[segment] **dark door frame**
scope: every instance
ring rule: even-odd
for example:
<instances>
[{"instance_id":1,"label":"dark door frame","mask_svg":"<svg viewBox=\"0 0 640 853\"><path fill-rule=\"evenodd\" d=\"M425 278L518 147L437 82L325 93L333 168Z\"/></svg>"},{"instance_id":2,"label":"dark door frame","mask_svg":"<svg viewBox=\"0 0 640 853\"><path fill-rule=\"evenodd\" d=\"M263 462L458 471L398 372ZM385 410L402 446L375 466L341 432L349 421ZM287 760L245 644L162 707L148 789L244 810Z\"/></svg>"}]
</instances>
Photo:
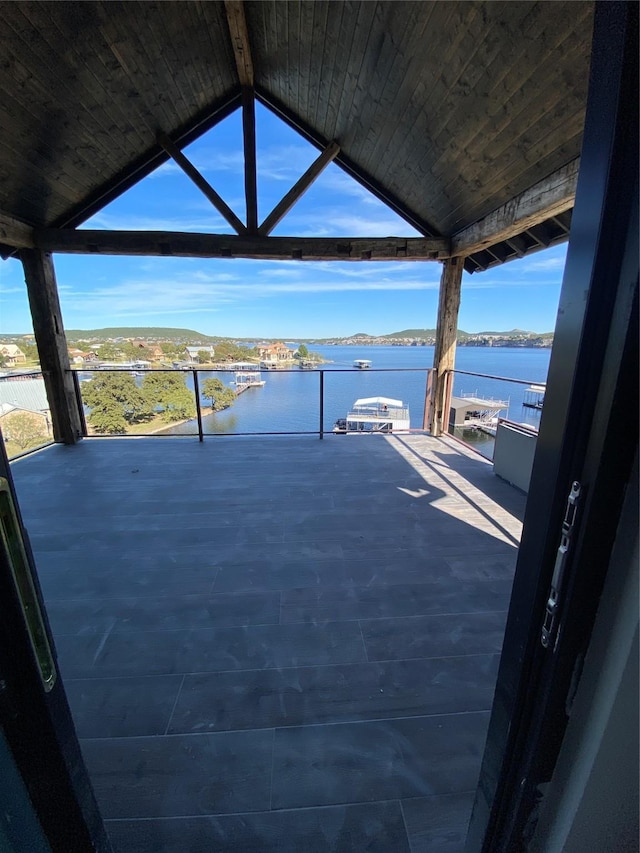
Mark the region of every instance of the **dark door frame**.
<instances>
[{"instance_id":1,"label":"dark door frame","mask_svg":"<svg viewBox=\"0 0 640 853\"><path fill-rule=\"evenodd\" d=\"M580 172L545 399L497 685L483 762L466 848L469 853L513 853L524 849L537 820L536 804L552 774L570 713L571 697L579 679L581 662L587 649L637 446L638 312L638 12L637 3L596 2L590 79ZM542 646L541 633L572 482L580 483L581 493L559 593L558 614L548 649Z\"/></svg>"},{"instance_id":2,"label":"dark door frame","mask_svg":"<svg viewBox=\"0 0 640 853\"><path fill-rule=\"evenodd\" d=\"M0 477L7 479L33 582L44 620L44 630L53 653L56 678L50 690L45 687L34 652L23 605L15 584L9 555L0 542L0 727L17 769L24 783L38 820L53 853L110 853L111 849L83 760L55 655L55 646L48 623L31 551L22 520L3 440L0 434Z\"/></svg>"}]
</instances>

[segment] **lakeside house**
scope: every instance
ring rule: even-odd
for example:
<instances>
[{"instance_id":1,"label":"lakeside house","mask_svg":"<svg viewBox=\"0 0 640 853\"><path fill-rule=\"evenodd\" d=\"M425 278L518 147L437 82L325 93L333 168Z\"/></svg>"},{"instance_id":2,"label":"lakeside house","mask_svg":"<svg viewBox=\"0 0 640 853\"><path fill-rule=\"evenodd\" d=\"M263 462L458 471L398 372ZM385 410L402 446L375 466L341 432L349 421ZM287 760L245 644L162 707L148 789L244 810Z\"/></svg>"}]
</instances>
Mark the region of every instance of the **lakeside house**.
<instances>
[{"instance_id":1,"label":"lakeside house","mask_svg":"<svg viewBox=\"0 0 640 853\"><path fill-rule=\"evenodd\" d=\"M0 346L0 356L4 357L6 364L10 366L26 362L26 356L22 350L15 344L4 344Z\"/></svg>"},{"instance_id":2,"label":"lakeside house","mask_svg":"<svg viewBox=\"0 0 640 853\"><path fill-rule=\"evenodd\" d=\"M214 347L210 345L204 345L200 346L188 346L185 348L188 356L188 363L195 364L199 363L199 353L206 352L209 356L209 360L212 361L214 357L215 351Z\"/></svg>"},{"instance_id":3,"label":"lakeside house","mask_svg":"<svg viewBox=\"0 0 640 853\"><path fill-rule=\"evenodd\" d=\"M272 344L263 344L258 346L258 354L262 365L266 367L273 367L293 360L294 351L281 342L277 342Z\"/></svg>"}]
</instances>

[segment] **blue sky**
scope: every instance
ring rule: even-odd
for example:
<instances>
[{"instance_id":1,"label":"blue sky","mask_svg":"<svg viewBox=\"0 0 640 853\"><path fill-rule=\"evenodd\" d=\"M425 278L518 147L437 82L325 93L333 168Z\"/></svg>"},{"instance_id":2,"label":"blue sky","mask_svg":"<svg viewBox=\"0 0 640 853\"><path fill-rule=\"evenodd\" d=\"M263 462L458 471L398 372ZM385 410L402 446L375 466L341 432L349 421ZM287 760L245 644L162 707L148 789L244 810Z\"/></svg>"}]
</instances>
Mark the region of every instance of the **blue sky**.
<instances>
[{"instance_id":1,"label":"blue sky","mask_svg":"<svg viewBox=\"0 0 640 853\"><path fill-rule=\"evenodd\" d=\"M346 263L268 262L244 260L112 257L58 255L54 257L65 328L86 329L113 326L166 326L190 328L206 334L234 337L279 337L294 339L350 335L359 332L383 334L408 328L435 328L441 264L434 263ZM459 326L466 331L524 329L541 332L554 329L566 249L564 244L479 274L464 275ZM332 163L274 231L275 235L316 236L417 236L416 231ZM139 229L232 233L232 229L174 163L167 163L85 223L88 228ZM258 205L261 222L319 153L263 107L257 104ZM184 151L190 159L243 221L245 217L241 118L239 110ZM20 262L0 262L0 333L31 332L31 321Z\"/></svg>"}]
</instances>

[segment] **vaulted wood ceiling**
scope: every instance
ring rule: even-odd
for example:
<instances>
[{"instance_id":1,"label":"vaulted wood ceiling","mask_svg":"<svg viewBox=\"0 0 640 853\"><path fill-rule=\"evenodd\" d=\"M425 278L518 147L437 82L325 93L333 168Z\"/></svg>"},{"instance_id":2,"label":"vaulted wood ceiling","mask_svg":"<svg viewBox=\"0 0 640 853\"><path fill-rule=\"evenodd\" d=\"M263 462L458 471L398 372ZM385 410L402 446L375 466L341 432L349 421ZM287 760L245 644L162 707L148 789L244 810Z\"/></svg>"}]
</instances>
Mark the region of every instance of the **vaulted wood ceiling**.
<instances>
[{"instance_id":1,"label":"vaulted wood ceiling","mask_svg":"<svg viewBox=\"0 0 640 853\"><path fill-rule=\"evenodd\" d=\"M591 2L291 2L267 0L244 3L256 95L320 147L335 139L342 150L335 161L382 198L425 236L454 236L579 157L586 98L593 8ZM157 141L160 132L183 145L241 104L241 86L224 2L90 2L0 2L0 211L37 227L74 227L168 157ZM571 222L568 210L467 258L467 269L483 268L564 238Z\"/></svg>"}]
</instances>

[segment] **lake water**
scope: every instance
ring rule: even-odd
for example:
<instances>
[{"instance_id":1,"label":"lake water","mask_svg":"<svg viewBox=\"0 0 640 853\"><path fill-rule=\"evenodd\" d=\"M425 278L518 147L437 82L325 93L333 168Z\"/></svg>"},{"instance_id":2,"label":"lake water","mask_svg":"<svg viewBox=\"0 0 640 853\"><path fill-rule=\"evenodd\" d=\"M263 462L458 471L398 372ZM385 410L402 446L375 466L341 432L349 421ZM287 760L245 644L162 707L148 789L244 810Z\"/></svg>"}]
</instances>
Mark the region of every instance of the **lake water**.
<instances>
[{"instance_id":1,"label":"lake water","mask_svg":"<svg viewBox=\"0 0 640 853\"><path fill-rule=\"evenodd\" d=\"M337 418L344 417L356 399L363 397L384 396L400 399L409 406L412 428L422 428L426 383L426 371L433 364L433 347L391 347L315 346L311 349L329 360L324 366L324 429L330 431ZM290 371L262 371L265 386L250 389L238 397L232 408L220 413L203 416L204 433L246 433L317 432L319 428L319 372L294 369ZM532 348L493 348L459 347L456 353L456 369L537 383L546 381L551 350ZM540 414L522 406L525 386L476 377L455 375L454 394L476 394L482 397L509 401L508 418L537 426ZM197 425L194 421L169 428L166 432L173 434L197 434ZM201 372L200 383L208 376L217 376L229 385L234 379L233 372ZM372 360L372 370L356 370L352 366L356 358ZM410 368L411 372L395 372ZM203 406L211 402L203 399ZM190 375L187 383L192 387Z\"/></svg>"}]
</instances>

